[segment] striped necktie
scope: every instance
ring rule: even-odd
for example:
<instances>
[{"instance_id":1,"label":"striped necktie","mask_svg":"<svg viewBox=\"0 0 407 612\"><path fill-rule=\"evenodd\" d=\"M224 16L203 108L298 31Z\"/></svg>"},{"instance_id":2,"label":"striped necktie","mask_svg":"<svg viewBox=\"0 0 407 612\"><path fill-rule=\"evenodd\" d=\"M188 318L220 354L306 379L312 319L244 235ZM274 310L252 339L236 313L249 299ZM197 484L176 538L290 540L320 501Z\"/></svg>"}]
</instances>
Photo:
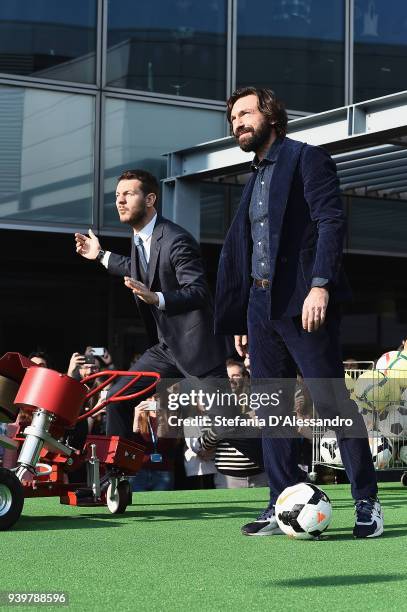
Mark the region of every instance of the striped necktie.
<instances>
[{"instance_id":1,"label":"striped necktie","mask_svg":"<svg viewBox=\"0 0 407 612\"><path fill-rule=\"evenodd\" d=\"M138 251L139 259L140 264L144 273L146 273L148 265L146 254L144 247L143 242L139 235L135 235L134 240L136 246Z\"/></svg>"}]
</instances>

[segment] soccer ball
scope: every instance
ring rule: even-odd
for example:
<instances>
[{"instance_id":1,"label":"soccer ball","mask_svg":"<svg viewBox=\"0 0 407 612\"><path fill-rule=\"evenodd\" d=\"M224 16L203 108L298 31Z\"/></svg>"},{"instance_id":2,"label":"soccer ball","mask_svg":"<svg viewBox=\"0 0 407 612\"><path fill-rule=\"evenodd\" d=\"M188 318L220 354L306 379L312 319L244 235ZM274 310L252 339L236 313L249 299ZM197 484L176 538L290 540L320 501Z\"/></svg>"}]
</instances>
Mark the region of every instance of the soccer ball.
<instances>
[{"instance_id":1,"label":"soccer ball","mask_svg":"<svg viewBox=\"0 0 407 612\"><path fill-rule=\"evenodd\" d=\"M403 436L407 436L407 408L404 404L397 406L390 406L383 412L378 415L378 427L381 433L385 436L398 439L402 438Z\"/></svg>"},{"instance_id":2,"label":"soccer ball","mask_svg":"<svg viewBox=\"0 0 407 612\"><path fill-rule=\"evenodd\" d=\"M398 355L399 351L391 351L384 353L377 361L375 368L377 370L386 370Z\"/></svg>"},{"instance_id":3,"label":"soccer ball","mask_svg":"<svg viewBox=\"0 0 407 612\"><path fill-rule=\"evenodd\" d=\"M354 395L357 403L360 410L375 410L379 412L385 409L388 404L392 401L391 390L392 385L389 382L387 378L382 372L374 370L373 371L369 370L360 375L356 382L354 390Z\"/></svg>"},{"instance_id":4,"label":"soccer ball","mask_svg":"<svg viewBox=\"0 0 407 612\"><path fill-rule=\"evenodd\" d=\"M399 450L399 457L402 462L402 463L407 464L407 446L401 446Z\"/></svg>"},{"instance_id":5,"label":"soccer ball","mask_svg":"<svg viewBox=\"0 0 407 612\"><path fill-rule=\"evenodd\" d=\"M333 465L342 465L342 461L338 444L335 432L331 431L327 431L321 439L320 444L320 453L322 461L325 463Z\"/></svg>"},{"instance_id":6,"label":"soccer ball","mask_svg":"<svg viewBox=\"0 0 407 612\"><path fill-rule=\"evenodd\" d=\"M374 431L369 434L369 443L374 465L374 467L379 469L383 469L388 467L393 456L393 447L391 443L387 438L383 436L378 432Z\"/></svg>"},{"instance_id":7,"label":"soccer ball","mask_svg":"<svg viewBox=\"0 0 407 612\"><path fill-rule=\"evenodd\" d=\"M407 387L407 351L400 351L395 357L389 364L385 371L386 376L390 379L396 379L400 387L403 388Z\"/></svg>"},{"instance_id":8,"label":"soccer ball","mask_svg":"<svg viewBox=\"0 0 407 612\"><path fill-rule=\"evenodd\" d=\"M277 522L281 530L290 537L297 539L314 539L320 536L327 528L331 522L332 514L332 508L331 503L327 495L319 488L314 485L307 483L301 483L287 488L280 494L276 502L275 510Z\"/></svg>"}]
</instances>

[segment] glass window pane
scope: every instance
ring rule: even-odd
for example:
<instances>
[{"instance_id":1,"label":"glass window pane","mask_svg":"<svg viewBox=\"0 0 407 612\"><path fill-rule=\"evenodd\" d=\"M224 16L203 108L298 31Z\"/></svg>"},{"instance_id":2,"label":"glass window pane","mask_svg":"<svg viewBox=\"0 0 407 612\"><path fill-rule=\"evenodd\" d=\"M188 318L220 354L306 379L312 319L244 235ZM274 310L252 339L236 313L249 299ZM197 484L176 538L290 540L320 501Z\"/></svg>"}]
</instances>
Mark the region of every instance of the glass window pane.
<instances>
[{"instance_id":1,"label":"glass window pane","mask_svg":"<svg viewBox=\"0 0 407 612\"><path fill-rule=\"evenodd\" d=\"M150 171L159 179L166 177L166 160L163 154L224 136L225 124L224 112L212 111L167 105L115 99L107 99L106 104L105 135L105 194L104 225L120 227L115 206L116 179L125 169L140 168Z\"/></svg>"},{"instance_id":2,"label":"glass window pane","mask_svg":"<svg viewBox=\"0 0 407 612\"><path fill-rule=\"evenodd\" d=\"M109 0L108 26L107 82L110 86L193 97L224 100L225 96L226 60L226 0L213 0L206 2L199 0L138 0L136 11L134 0Z\"/></svg>"},{"instance_id":3,"label":"glass window pane","mask_svg":"<svg viewBox=\"0 0 407 612\"><path fill-rule=\"evenodd\" d=\"M289 109L316 112L344 105L344 0L238 0L237 57L237 87L249 85L272 88Z\"/></svg>"},{"instance_id":4,"label":"glass window pane","mask_svg":"<svg viewBox=\"0 0 407 612\"><path fill-rule=\"evenodd\" d=\"M0 131L2 135L0 142L0 220L10 220L72 224L79 222L88 224L91 220L93 182L94 97L90 96L51 92L40 90L0 86Z\"/></svg>"},{"instance_id":5,"label":"glass window pane","mask_svg":"<svg viewBox=\"0 0 407 612\"><path fill-rule=\"evenodd\" d=\"M407 89L407 73L406 69L407 55L407 1L401 0L355 0L355 8L354 27L355 35L354 58L354 82L355 102L367 100Z\"/></svg>"},{"instance_id":6,"label":"glass window pane","mask_svg":"<svg viewBox=\"0 0 407 612\"><path fill-rule=\"evenodd\" d=\"M382 199L361 198L351 197L348 212L348 248L353 249L400 253L407 253L406 237L407 233L407 210L406 201L401 201Z\"/></svg>"},{"instance_id":7,"label":"glass window pane","mask_svg":"<svg viewBox=\"0 0 407 612\"><path fill-rule=\"evenodd\" d=\"M203 242L215 242L222 243L230 226L232 220L237 210L243 189L243 185L237 185L221 183L212 183L208 182L200 184L200 240Z\"/></svg>"},{"instance_id":8,"label":"glass window pane","mask_svg":"<svg viewBox=\"0 0 407 612\"><path fill-rule=\"evenodd\" d=\"M96 0L71 0L67 2L52 0L0 0L0 72L21 75L28 75L50 79L87 83L95 82L96 14Z\"/></svg>"},{"instance_id":9,"label":"glass window pane","mask_svg":"<svg viewBox=\"0 0 407 612\"><path fill-rule=\"evenodd\" d=\"M201 183L200 188L200 240L220 241L225 237L227 229L228 213L228 201L229 191L228 187L217 183Z\"/></svg>"}]
</instances>

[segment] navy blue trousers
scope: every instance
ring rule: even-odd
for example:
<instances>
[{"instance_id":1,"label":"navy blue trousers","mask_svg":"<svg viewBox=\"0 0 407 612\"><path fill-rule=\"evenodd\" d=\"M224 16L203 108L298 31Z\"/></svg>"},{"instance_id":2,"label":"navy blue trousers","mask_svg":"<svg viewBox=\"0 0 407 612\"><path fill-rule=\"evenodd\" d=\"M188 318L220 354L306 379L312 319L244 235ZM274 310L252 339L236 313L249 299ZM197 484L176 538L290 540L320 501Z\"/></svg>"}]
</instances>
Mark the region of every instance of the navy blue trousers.
<instances>
[{"instance_id":1,"label":"navy blue trousers","mask_svg":"<svg viewBox=\"0 0 407 612\"><path fill-rule=\"evenodd\" d=\"M336 307L329 306L324 325L314 332L310 333L303 330L301 316L269 321L269 290L253 286L251 289L248 312L249 349L251 365L251 375L254 382L264 379L291 379L292 390L297 371L302 374L308 387L319 417L331 417L338 413L338 404L342 415L352 418L359 437L350 437L340 430L336 430L342 460L351 485L351 490L354 500L377 495L377 481L365 427L355 403L350 400L344 382L344 373L339 338L340 314ZM263 452L265 469L268 475L271 490L270 501L273 504L281 492L287 487L304 480L304 473L298 466L298 439L290 436L273 437L266 433L263 437Z\"/></svg>"}]
</instances>

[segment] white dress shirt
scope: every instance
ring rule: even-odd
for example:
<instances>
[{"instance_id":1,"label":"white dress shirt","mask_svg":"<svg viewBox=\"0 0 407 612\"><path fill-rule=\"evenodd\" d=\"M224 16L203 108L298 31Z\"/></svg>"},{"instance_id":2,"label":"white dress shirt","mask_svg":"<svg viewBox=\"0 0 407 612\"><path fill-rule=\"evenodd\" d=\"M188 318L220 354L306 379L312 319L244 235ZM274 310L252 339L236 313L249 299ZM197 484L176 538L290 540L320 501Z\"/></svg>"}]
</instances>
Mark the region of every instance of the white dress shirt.
<instances>
[{"instance_id":1,"label":"white dress shirt","mask_svg":"<svg viewBox=\"0 0 407 612\"><path fill-rule=\"evenodd\" d=\"M138 232L134 231L134 235L139 237L142 240L147 262L148 263L150 259L151 242L152 234L156 223L157 217L156 213L155 216ZM165 301L162 292L155 292L159 300L158 309L165 310ZM101 261L101 262L107 269L111 251L106 251Z\"/></svg>"}]
</instances>

